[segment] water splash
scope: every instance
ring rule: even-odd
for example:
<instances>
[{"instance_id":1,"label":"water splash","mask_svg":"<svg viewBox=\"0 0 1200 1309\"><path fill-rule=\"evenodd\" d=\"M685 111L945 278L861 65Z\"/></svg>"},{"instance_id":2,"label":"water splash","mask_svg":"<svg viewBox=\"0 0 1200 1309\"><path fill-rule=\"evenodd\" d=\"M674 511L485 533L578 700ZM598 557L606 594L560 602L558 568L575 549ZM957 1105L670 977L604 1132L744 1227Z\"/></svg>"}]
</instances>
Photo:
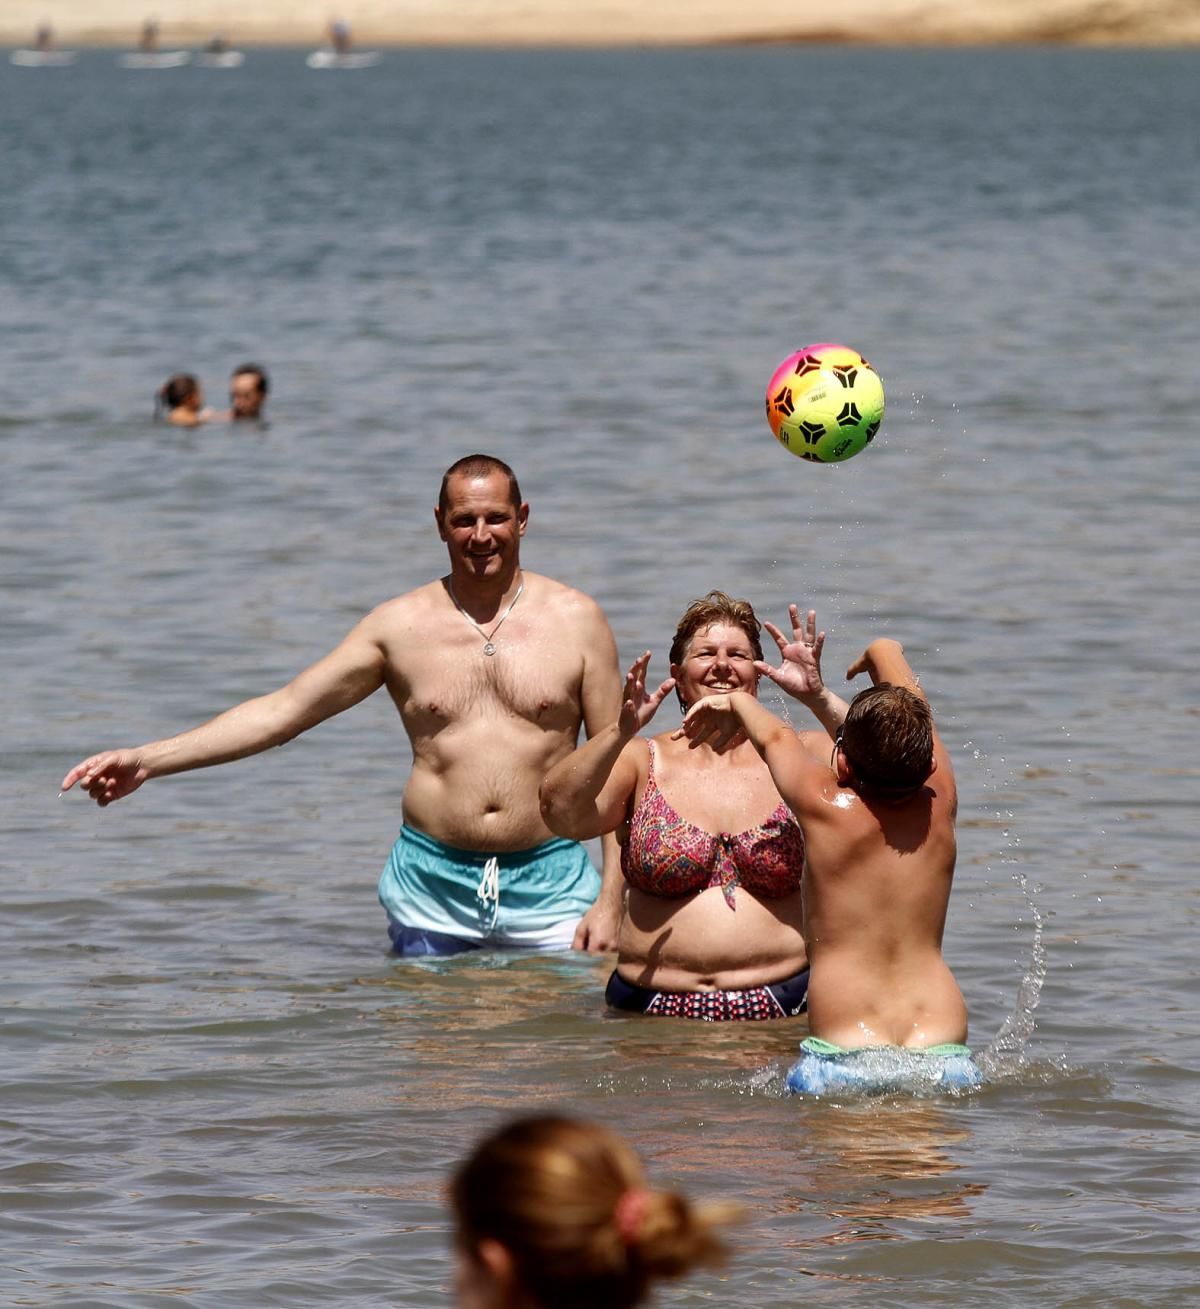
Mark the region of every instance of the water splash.
<instances>
[{"instance_id":1,"label":"water splash","mask_svg":"<svg viewBox=\"0 0 1200 1309\"><path fill-rule=\"evenodd\" d=\"M1019 985L1014 1010L1006 1019L1000 1030L977 1060L988 1080L1012 1076L1020 1072L1027 1064L1025 1049L1035 1027L1035 1014L1046 973L1046 960L1043 933L1044 918L1031 893L1025 875L1019 872L1014 874L1014 879L1020 888L1033 921L1033 937L1029 967Z\"/></svg>"},{"instance_id":2,"label":"water splash","mask_svg":"<svg viewBox=\"0 0 1200 1309\"><path fill-rule=\"evenodd\" d=\"M774 712L789 726L795 730L799 731L792 719L789 707L789 698L777 687L764 677L760 680L759 693L760 701Z\"/></svg>"},{"instance_id":3,"label":"water splash","mask_svg":"<svg viewBox=\"0 0 1200 1309\"><path fill-rule=\"evenodd\" d=\"M894 1095L919 1098L934 1095L967 1095L979 1086L981 1070L962 1047L944 1047L935 1051L912 1050L891 1046L876 1046L843 1052L831 1057L802 1047L803 1056L787 1074L787 1090L803 1096L842 1099Z\"/></svg>"}]
</instances>

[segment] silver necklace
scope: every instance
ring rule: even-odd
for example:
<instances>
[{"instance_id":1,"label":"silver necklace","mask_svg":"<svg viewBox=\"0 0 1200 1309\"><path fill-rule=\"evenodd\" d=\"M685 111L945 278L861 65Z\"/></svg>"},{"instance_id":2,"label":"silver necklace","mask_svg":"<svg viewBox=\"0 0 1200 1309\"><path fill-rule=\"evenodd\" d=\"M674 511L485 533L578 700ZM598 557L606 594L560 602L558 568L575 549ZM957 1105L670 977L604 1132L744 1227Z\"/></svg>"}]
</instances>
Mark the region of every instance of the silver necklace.
<instances>
[{"instance_id":1,"label":"silver necklace","mask_svg":"<svg viewBox=\"0 0 1200 1309\"><path fill-rule=\"evenodd\" d=\"M523 593L524 585L523 575L515 595L493 626L492 633L488 633L472 618L459 601L454 589L452 581L448 579L447 583L450 596L457 609L470 624L484 638L483 655L492 656L496 653L497 648L493 640L495 635Z\"/></svg>"}]
</instances>

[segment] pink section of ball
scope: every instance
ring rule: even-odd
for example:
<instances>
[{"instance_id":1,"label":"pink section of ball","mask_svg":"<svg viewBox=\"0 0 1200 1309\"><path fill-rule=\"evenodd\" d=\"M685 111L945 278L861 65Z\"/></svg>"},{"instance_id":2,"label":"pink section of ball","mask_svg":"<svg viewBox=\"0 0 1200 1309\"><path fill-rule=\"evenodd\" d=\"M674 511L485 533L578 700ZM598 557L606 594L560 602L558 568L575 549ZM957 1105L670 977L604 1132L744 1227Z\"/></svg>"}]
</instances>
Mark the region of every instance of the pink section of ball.
<instances>
[{"instance_id":1,"label":"pink section of ball","mask_svg":"<svg viewBox=\"0 0 1200 1309\"><path fill-rule=\"evenodd\" d=\"M816 356L822 364L852 363L860 359L858 352L839 343L823 342L802 347L791 354L781 362L772 374L766 390L766 407L769 426L777 437L784 416L773 407L772 399L794 376L798 361L805 356Z\"/></svg>"}]
</instances>

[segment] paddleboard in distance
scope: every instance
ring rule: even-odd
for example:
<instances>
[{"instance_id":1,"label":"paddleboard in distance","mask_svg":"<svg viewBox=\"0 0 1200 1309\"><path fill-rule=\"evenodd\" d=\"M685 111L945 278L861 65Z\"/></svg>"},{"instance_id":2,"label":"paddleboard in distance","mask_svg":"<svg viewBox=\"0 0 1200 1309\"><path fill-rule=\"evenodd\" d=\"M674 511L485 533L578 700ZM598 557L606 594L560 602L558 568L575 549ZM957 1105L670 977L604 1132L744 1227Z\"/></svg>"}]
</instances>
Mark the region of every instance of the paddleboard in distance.
<instances>
[{"instance_id":1,"label":"paddleboard in distance","mask_svg":"<svg viewBox=\"0 0 1200 1309\"><path fill-rule=\"evenodd\" d=\"M119 56L117 62L119 66L130 69L164 69L181 67L189 63L192 56L190 51L184 50L174 51L142 51L128 52Z\"/></svg>"},{"instance_id":2,"label":"paddleboard in distance","mask_svg":"<svg viewBox=\"0 0 1200 1309\"><path fill-rule=\"evenodd\" d=\"M327 48L310 53L306 59L307 67L315 69L348 70L366 68L378 64L383 55L378 51L368 51L341 53Z\"/></svg>"},{"instance_id":3,"label":"paddleboard in distance","mask_svg":"<svg viewBox=\"0 0 1200 1309\"><path fill-rule=\"evenodd\" d=\"M17 49L10 54L10 61L13 65L27 67L62 67L72 65L76 60L78 52L70 51L27 49Z\"/></svg>"},{"instance_id":4,"label":"paddleboard in distance","mask_svg":"<svg viewBox=\"0 0 1200 1309\"><path fill-rule=\"evenodd\" d=\"M217 52L205 51L199 53L195 59L195 63L202 67L220 69L231 69L241 67L246 57L242 51L230 50Z\"/></svg>"}]
</instances>

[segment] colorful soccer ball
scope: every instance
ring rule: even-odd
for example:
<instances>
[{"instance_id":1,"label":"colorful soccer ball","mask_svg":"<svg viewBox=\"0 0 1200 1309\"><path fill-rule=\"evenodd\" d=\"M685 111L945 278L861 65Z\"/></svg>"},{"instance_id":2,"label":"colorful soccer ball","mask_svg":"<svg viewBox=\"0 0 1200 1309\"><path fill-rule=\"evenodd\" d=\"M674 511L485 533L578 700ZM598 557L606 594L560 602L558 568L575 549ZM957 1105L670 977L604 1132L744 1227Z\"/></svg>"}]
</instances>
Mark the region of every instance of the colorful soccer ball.
<instances>
[{"instance_id":1,"label":"colorful soccer ball","mask_svg":"<svg viewBox=\"0 0 1200 1309\"><path fill-rule=\"evenodd\" d=\"M803 347L784 360L773 373L765 395L768 423L779 442L796 456L809 461L827 463L845 461L862 450L875 438L884 412L884 390L880 378L868 362L853 349L839 344L823 343Z\"/></svg>"}]
</instances>

